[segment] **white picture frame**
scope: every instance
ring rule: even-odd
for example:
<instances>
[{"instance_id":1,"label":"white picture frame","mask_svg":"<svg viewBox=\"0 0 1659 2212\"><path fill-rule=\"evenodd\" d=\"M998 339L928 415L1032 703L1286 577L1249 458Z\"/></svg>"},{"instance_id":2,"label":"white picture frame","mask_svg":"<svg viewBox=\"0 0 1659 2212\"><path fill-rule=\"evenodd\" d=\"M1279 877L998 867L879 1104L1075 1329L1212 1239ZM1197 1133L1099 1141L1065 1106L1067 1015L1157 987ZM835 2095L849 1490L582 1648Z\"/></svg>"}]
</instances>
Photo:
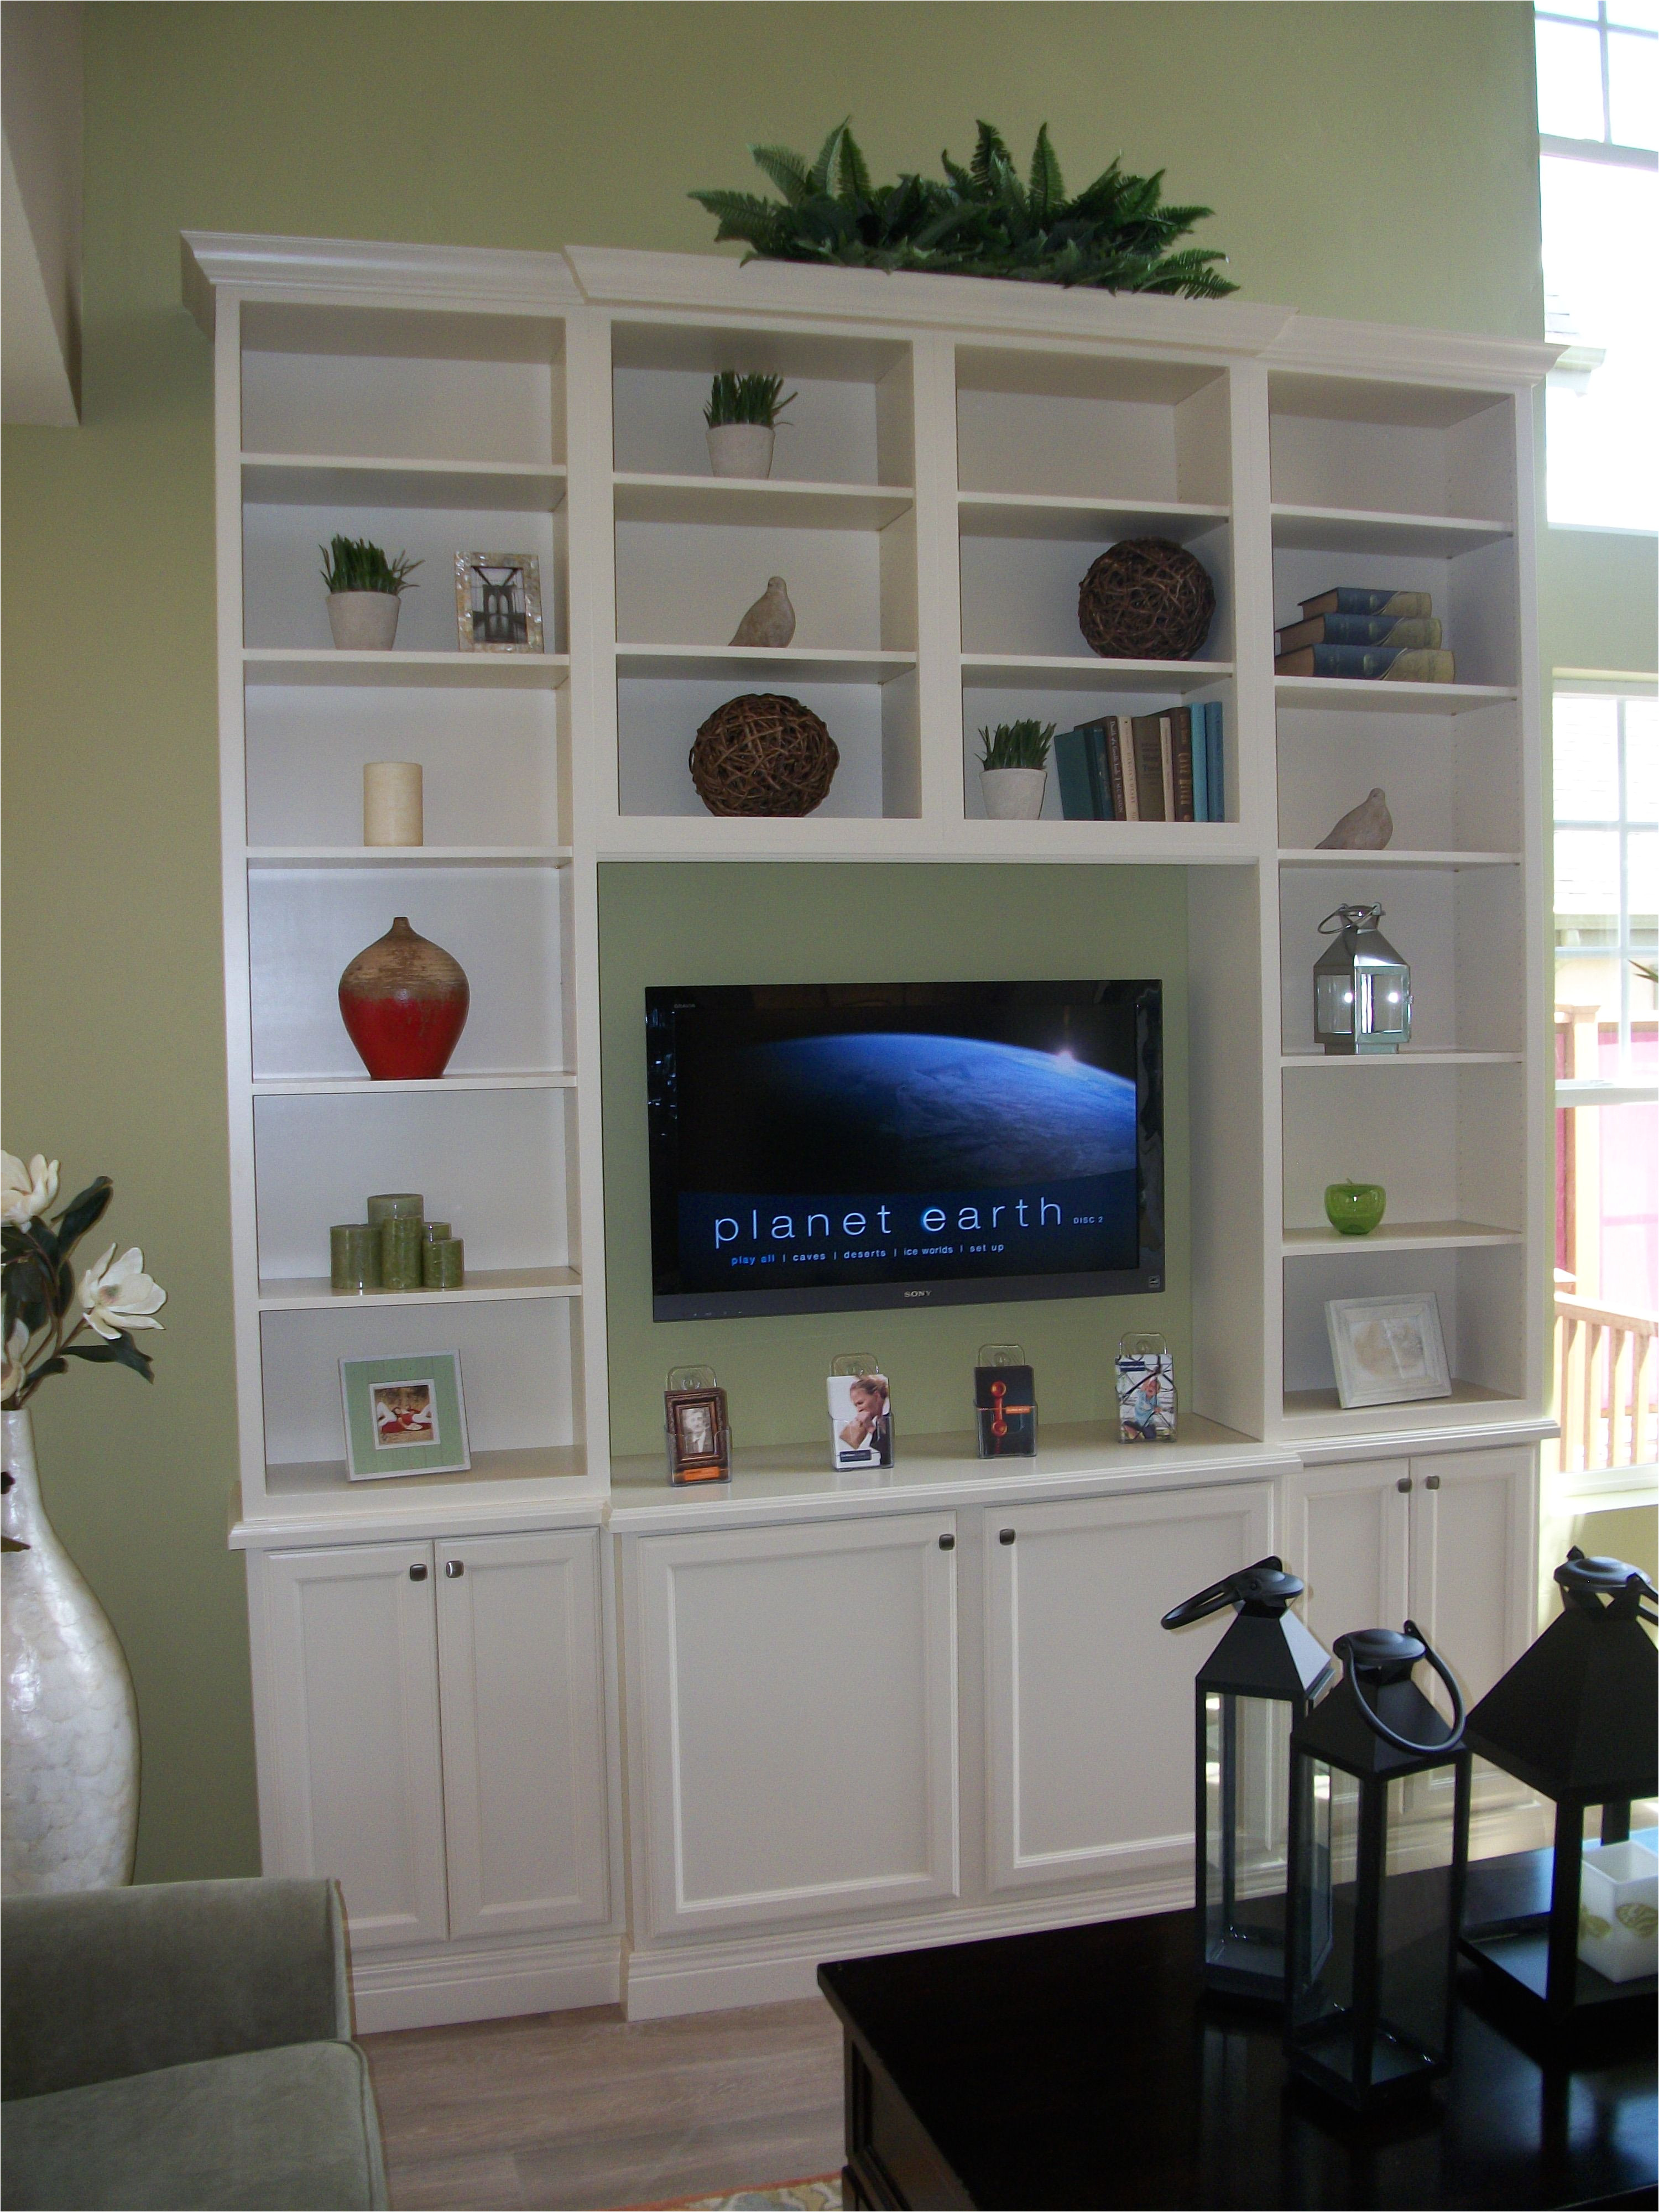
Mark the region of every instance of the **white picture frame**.
<instances>
[{"instance_id":1,"label":"white picture frame","mask_svg":"<svg viewBox=\"0 0 1659 2212\"><path fill-rule=\"evenodd\" d=\"M1325 1312L1340 1405L1346 1409L1449 1397L1452 1388L1436 1295L1425 1292L1326 1301Z\"/></svg>"}]
</instances>

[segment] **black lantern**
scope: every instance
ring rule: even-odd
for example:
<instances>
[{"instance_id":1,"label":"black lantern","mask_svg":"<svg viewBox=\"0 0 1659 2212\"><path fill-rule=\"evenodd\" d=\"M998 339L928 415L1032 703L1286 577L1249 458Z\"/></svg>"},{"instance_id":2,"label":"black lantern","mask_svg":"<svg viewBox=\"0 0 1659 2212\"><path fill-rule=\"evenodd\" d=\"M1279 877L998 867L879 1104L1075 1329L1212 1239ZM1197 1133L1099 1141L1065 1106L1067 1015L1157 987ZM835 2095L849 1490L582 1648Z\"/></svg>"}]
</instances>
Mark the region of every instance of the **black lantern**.
<instances>
[{"instance_id":1,"label":"black lantern","mask_svg":"<svg viewBox=\"0 0 1659 2212\"><path fill-rule=\"evenodd\" d=\"M1389 2100L1445 2073L1449 2059L1453 1984L1467 1850L1470 1758L1462 1743L1462 1703L1449 1670L1408 1620L1401 1634L1374 1629L1339 1637L1333 1649L1344 1665L1344 1679L1291 1732L1286 2061L1289 2069L1358 2109ZM1449 1725L1412 1680L1413 1667L1425 1659L1448 1686L1455 1711ZM1423 1778L1449 1766L1455 1772L1454 1803L1449 1812Z\"/></svg>"},{"instance_id":2,"label":"black lantern","mask_svg":"<svg viewBox=\"0 0 1659 2212\"><path fill-rule=\"evenodd\" d=\"M1656 1620L1639 1602L1659 1595L1636 1568L1613 1559L1585 1556L1576 1546L1555 1572L1565 1610L1468 1714L1468 1747L1555 1802L1554 1849L1480 1863L1473 1871L1463 1948L1508 1990L1519 1990L1558 2025L1617 2001L1653 2002L1659 1921L1659 1864L1651 1834L1631 1839L1631 1800L1659 1794L1659 1655L1641 1625ZM1600 1806L1599 1840L1585 1840L1586 1812Z\"/></svg>"},{"instance_id":3,"label":"black lantern","mask_svg":"<svg viewBox=\"0 0 1659 2212\"><path fill-rule=\"evenodd\" d=\"M1237 1616L1196 1674L1195 1899L1203 1980L1212 1990L1282 2003L1285 1993L1285 1823L1290 1730L1333 1677L1334 1662L1290 1606L1304 1587L1271 1555L1200 1592L1164 1616L1163 1627L1176 1630L1231 1605Z\"/></svg>"}]
</instances>

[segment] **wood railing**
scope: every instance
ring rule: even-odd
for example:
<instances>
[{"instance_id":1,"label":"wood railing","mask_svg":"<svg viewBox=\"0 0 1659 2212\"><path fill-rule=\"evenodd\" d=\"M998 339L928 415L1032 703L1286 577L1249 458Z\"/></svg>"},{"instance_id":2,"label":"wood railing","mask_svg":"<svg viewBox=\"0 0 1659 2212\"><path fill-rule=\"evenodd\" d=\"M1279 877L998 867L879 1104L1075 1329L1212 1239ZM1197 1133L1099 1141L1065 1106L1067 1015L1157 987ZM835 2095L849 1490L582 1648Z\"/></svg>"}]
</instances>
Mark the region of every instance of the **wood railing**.
<instances>
[{"instance_id":1,"label":"wood railing","mask_svg":"<svg viewBox=\"0 0 1659 2212\"><path fill-rule=\"evenodd\" d=\"M1659 1458L1659 1316L1615 1312L1558 1291L1555 1300L1557 1400L1561 1431L1559 1450L1561 1468L1588 1471L1647 1465Z\"/></svg>"}]
</instances>

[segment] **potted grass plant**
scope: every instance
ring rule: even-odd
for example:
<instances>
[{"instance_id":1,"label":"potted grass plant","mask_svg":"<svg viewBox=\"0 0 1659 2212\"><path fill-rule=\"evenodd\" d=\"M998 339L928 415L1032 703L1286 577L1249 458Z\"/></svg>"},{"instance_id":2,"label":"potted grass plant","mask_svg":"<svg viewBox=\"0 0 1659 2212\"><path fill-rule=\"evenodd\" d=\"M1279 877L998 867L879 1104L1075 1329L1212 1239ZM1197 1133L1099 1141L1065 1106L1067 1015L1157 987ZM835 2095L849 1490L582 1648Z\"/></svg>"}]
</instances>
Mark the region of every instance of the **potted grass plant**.
<instances>
[{"instance_id":1,"label":"potted grass plant","mask_svg":"<svg viewBox=\"0 0 1659 2212\"><path fill-rule=\"evenodd\" d=\"M327 590L329 619L335 647L343 650L385 650L392 647L395 637L402 592L409 588L411 572L422 564L402 553L390 561L384 550L366 540L355 540L336 534L325 550L322 575Z\"/></svg>"},{"instance_id":2,"label":"potted grass plant","mask_svg":"<svg viewBox=\"0 0 1659 2212\"><path fill-rule=\"evenodd\" d=\"M993 820L1032 820L1040 817L1046 788L1046 763L1056 726L1027 719L981 729L981 781L986 813Z\"/></svg>"},{"instance_id":3,"label":"potted grass plant","mask_svg":"<svg viewBox=\"0 0 1659 2212\"><path fill-rule=\"evenodd\" d=\"M765 478L770 475L778 416L797 395L793 392L782 397L783 377L763 374L742 374L727 370L714 376L705 414L711 470L715 477Z\"/></svg>"}]
</instances>

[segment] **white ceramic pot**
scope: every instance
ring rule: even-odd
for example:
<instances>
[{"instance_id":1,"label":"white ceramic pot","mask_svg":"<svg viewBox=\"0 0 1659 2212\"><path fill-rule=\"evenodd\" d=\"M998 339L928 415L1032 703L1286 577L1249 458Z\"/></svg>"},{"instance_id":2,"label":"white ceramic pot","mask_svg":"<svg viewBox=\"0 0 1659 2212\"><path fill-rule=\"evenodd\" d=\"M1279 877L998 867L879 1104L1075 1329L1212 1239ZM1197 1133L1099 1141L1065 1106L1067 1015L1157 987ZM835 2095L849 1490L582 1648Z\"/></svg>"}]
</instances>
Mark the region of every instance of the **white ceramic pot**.
<instances>
[{"instance_id":1,"label":"white ceramic pot","mask_svg":"<svg viewBox=\"0 0 1659 2212\"><path fill-rule=\"evenodd\" d=\"M748 423L733 423L708 427L707 434L712 472L717 477L767 478L771 473L775 434L774 427Z\"/></svg>"},{"instance_id":2,"label":"white ceramic pot","mask_svg":"<svg viewBox=\"0 0 1659 2212\"><path fill-rule=\"evenodd\" d=\"M376 592L331 592L326 600L334 646L342 650L388 650L392 646L398 624L400 600L397 594Z\"/></svg>"},{"instance_id":3,"label":"white ceramic pot","mask_svg":"<svg viewBox=\"0 0 1659 2212\"><path fill-rule=\"evenodd\" d=\"M28 1548L3 1554L3 1781L0 1798L0 1885L7 1893L123 1886L132 1875L139 1794L137 1715L131 1676L112 1626L56 1534L40 1498L30 1413L24 1410L3 1413L3 1465L12 1481L0 1510L4 1533Z\"/></svg>"},{"instance_id":4,"label":"white ceramic pot","mask_svg":"<svg viewBox=\"0 0 1659 2212\"><path fill-rule=\"evenodd\" d=\"M986 814L993 820L1035 820L1040 816L1045 793L1047 777L1045 769L1012 768L981 770L981 781Z\"/></svg>"}]
</instances>

